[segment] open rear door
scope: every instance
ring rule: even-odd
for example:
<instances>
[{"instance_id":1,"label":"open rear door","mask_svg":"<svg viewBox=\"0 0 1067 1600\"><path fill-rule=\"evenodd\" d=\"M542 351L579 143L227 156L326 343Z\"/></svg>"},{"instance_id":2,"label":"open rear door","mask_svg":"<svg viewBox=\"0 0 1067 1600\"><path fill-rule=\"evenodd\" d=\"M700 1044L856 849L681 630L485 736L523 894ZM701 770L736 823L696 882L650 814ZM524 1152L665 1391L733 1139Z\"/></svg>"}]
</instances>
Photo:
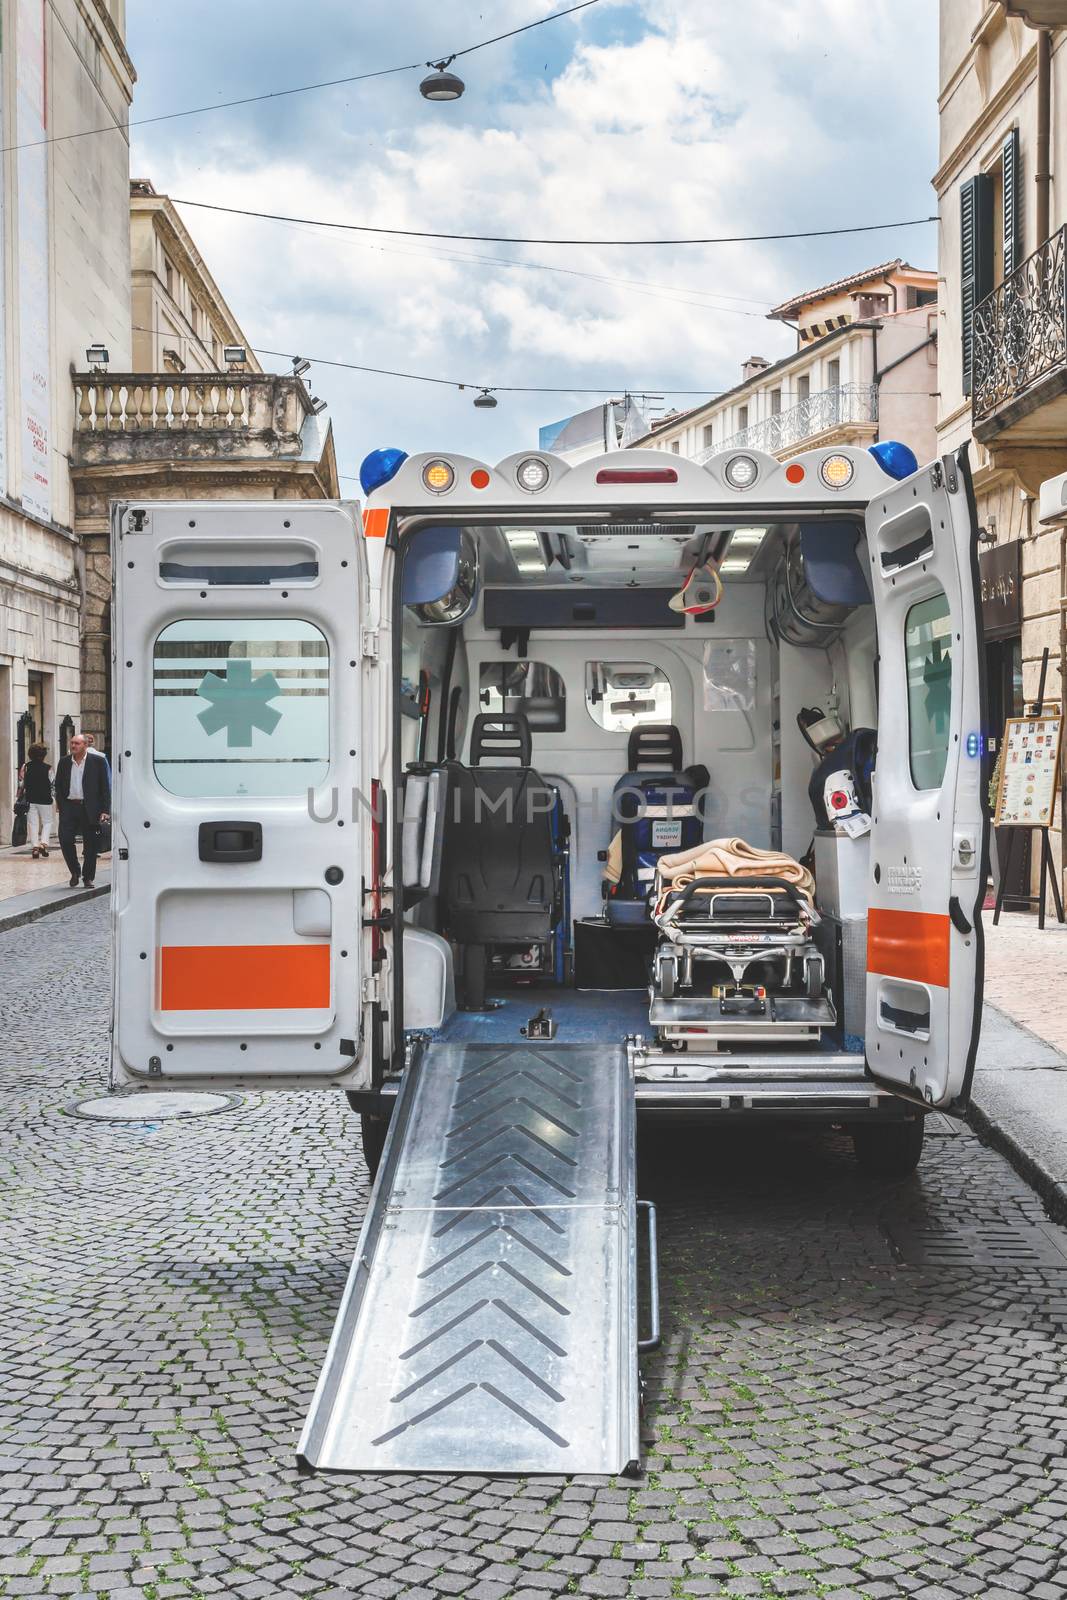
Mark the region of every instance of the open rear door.
<instances>
[{"instance_id":1,"label":"open rear door","mask_svg":"<svg viewBox=\"0 0 1067 1600\"><path fill-rule=\"evenodd\" d=\"M111 520L116 600L114 623L114 870L115 992L111 1081L153 1087L213 1082L263 1087L358 1082L362 1032L361 957L362 885L369 827L360 826L362 677L360 614L364 555L352 507L277 503L118 505Z\"/></svg>"},{"instance_id":2,"label":"open rear door","mask_svg":"<svg viewBox=\"0 0 1067 1600\"><path fill-rule=\"evenodd\" d=\"M984 708L984 673L973 494L965 450L922 470L871 501L866 517L879 643L879 729L874 794L867 968L866 1051L869 1067L880 1080L932 1106L962 1111L969 1093L980 1023L983 971L982 901L984 893L987 820L981 757Z\"/></svg>"}]
</instances>

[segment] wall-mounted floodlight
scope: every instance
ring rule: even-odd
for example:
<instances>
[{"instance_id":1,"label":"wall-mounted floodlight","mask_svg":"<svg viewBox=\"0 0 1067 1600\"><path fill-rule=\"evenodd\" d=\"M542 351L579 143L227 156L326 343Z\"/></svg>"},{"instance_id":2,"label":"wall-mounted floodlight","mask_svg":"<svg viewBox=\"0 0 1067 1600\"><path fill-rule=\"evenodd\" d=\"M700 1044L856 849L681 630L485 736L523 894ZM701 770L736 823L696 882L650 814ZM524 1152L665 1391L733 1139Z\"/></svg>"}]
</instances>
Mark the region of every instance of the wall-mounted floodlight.
<instances>
[{"instance_id":1,"label":"wall-mounted floodlight","mask_svg":"<svg viewBox=\"0 0 1067 1600\"><path fill-rule=\"evenodd\" d=\"M310 370L311 362L305 358L295 357L292 360L293 376L298 377Z\"/></svg>"},{"instance_id":2,"label":"wall-mounted floodlight","mask_svg":"<svg viewBox=\"0 0 1067 1600\"><path fill-rule=\"evenodd\" d=\"M247 364L247 347L236 345L224 346L223 356L228 367Z\"/></svg>"},{"instance_id":3,"label":"wall-mounted floodlight","mask_svg":"<svg viewBox=\"0 0 1067 1600\"><path fill-rule=\"evenodd\" d=\"M95 371L105 371L109 365L110 357L108 348L102 344L93 344L86 349L86 360L89 367Z\"/></svg>"},{"instance_id":4,"label":"wall-mounted floodlight","mask_svg":"<svg viewBox=\"0 0 1067 1600\"><path fill-rule=\"evenodd\" d=\"M328 403L324 400L315 396L311 396L309 402L312 413L318 415L326 409Z\"/></svg>"}]
</instances>

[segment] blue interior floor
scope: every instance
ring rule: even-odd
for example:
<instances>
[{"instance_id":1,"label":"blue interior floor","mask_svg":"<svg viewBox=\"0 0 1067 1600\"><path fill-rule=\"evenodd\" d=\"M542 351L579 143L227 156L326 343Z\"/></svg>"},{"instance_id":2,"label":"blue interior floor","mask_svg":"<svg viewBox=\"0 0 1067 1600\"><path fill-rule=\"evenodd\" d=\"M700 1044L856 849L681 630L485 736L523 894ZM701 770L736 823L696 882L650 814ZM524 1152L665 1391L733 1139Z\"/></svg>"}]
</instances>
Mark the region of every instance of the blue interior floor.
<instances>
[{"instance_id":1,"label":"blue interior floor","mask_svg":"<svg viewBox=\"0 0 1067 1600\"><path fill-rule=\"evenodd\" d=\"M483 1013L457 1011L434 1036L450 1042L518 1042L521 1038L519 1029L544 1006L550 1009L558 1028L556 1037L562 1042L587 1043L603 1041L620 1042L628 1033L649 1032L647 990L580 991L548 984L527 987L502 989L489 997L500 1004Z\"/></svg>"}]
</instances>

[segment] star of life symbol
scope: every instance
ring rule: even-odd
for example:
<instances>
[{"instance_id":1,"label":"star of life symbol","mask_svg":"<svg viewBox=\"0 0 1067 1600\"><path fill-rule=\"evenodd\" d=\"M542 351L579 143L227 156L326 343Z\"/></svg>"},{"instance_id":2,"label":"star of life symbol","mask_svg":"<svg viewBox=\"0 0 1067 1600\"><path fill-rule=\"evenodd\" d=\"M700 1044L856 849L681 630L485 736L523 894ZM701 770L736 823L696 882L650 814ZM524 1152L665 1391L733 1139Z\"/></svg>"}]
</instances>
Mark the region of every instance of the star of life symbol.
<instances>
[{"instance_id":1,"label":"star of life symbol","mask_svg":"<svg viewBox=\"0 0 1067 1600\"><path fill-rule=\"evenodd\" d=\"M238 658L228 660L225 677L209 671L197 689L197 695L212 703L197 715L207 735L212 735L225 728L228 748L250 748L253 742L253 730L257 729L270 736L281 719L281 713L269 706L268 702L281 694L281 689L272 671L253 677L251 660Z\"/></svg>"}]
</instances>

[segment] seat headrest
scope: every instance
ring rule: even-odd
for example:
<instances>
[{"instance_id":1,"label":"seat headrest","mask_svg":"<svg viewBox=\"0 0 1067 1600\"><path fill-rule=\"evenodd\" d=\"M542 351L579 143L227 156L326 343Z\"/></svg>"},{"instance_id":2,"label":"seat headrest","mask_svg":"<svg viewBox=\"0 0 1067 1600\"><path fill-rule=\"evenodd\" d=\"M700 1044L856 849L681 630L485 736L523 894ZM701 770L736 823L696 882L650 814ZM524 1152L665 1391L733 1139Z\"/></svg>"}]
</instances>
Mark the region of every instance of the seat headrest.
<instances>
[{"instance_id":1,"label":"seat headrest","mask_svg":"<svg viewBox=\"0 0 1067 1600\"><path fill-rule=\"evenodd\" d=\"M494 764L509 760L521 768L530 768L532 757L532 737L526 717L521 713L498 713L494 714L479 714L474 721L471 742L470 766L481 765L485 757L494 757Z\"/></svg>"},{"instance_id":2,"label":"seat headrest","mask_svg":"<svg viewBox=\"0 0 1067 1600\"><path fill-rule=\"evenodd\" d=\"M682 745L680 731L672 724L644 724L636 727L630 733L628 747L628 767L633 773L642 768L673 772L682 769Z\"/></svg>"}]
</instances>

